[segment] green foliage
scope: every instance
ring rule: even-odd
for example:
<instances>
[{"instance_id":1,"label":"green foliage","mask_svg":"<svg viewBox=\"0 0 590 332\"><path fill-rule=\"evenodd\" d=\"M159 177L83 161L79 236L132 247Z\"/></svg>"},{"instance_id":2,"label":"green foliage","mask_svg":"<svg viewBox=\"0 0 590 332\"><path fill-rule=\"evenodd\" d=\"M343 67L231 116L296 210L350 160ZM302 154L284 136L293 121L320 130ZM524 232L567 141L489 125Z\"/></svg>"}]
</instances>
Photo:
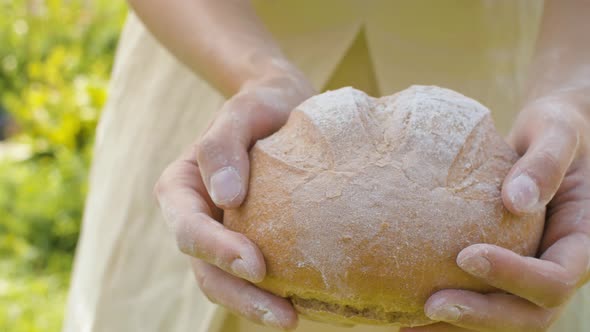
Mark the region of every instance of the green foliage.
<instances>
[{"instance_id":1,"label":"green foliage","mask_svg":"<svg viewBox=\"0 0 590 332\"><path fill-rule=\"evenodd\" d=\"M0 281L0 331L60 331L68 281L68 274L64 272L43 273L39 275L35 274L26 274L14 271L15 263L8 261L2 261L0 268L3 272Z\"/></svg>"},{"instance_id":2,"label":"green foliage","mask_svg":"<svg viewBox=\"0 0 590 332\"><path fill-rule=\"evenodd\" d=\"M79 230L86 190L86 182L96 122L106 99L108 79L118 36L125 14L125 3L121 1L95 0L62 1L50 0L0 0L0 11L3 17L0 21L0 105L9 112L16 122L21 132L10 141L23 146L28 152L25 158L5 158L0 148L0 331L59 331L72 258Z\"/></svg>"},{"instance_id":3,"label":"green foliage","mask_svg":"<svg viewBox=\"0 0 590 332\"><path fill-rule=\"evenodd\" d=\"M17 259L22 272L37 273L46 269L60 271L68 268L77 238L85 193L88 153L78 154L63 148L49 155L38 155L26 160L0 163L0 210L4 212L0 224L0 258Z\"/></svg>"}]
</instances>

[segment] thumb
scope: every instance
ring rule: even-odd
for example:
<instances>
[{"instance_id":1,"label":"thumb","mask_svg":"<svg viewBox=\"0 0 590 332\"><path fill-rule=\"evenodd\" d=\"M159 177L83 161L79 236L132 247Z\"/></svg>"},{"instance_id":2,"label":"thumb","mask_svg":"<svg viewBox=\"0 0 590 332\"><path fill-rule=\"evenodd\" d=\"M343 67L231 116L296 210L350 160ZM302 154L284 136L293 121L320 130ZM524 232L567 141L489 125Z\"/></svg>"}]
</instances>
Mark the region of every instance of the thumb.
<instances>
[{"instance_id":1,"label":"thumb","mask_svg":"<svg viewBox=\"0 0 590 332\"><path fill-rule=\"evenodd\" d=\"M579 136L576 130L565 121L545 121L542 125L536 126L532 123L526 124L528 132L513 132L517 151L525 150L524 154L511 169L504 181L502 189L502 199L507 209L516 214L530 213L544 208L553 197L559 188L567 171L575 156L578 144Z\"/></svg>"},{"instance_id":2,"label":"thumb","mask_svg":"<svg viewBox=\"0 0 590 332\"><path fill-rule=\"evenodd\" d=\"M290 110L278 110L274 107L270 107L257 99L256 94L246 93L239 93L224 104L218 116L205 133L198 144L197 151L197 160L204 183L213 202L219 207L228 209L238 207L246 197L249 177L249 160L248 153L250 146L258 140L271 134L278 129L286 122Z\"/></svg>"}]
</instances>

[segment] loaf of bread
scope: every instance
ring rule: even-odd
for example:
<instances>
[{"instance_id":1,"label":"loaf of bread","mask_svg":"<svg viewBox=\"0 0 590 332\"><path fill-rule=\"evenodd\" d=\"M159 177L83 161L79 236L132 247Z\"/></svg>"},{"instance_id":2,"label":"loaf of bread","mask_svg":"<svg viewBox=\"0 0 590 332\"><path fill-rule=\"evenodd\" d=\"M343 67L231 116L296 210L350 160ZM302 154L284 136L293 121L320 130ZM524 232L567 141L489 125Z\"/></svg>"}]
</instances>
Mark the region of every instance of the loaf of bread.
<instances>
[{"instance_id":1,"label":"loaf of bread","mask_svg":"<svg viewBox=\"0 0 590 332\"><path fill-rule=\"evenodd\" d=\"M238 210L226 211L224 219L225 226L244 234L260 247L267 265L267 277L257 286L291 300L301 314L315 320L338 323L392 324L414 326L432 323L425 315L423 306L430 295L441 289L456 288L487 292L495 290L464 272L456 265L456 256L463 248L476 243L492 243L510 249L522 255L535 255L542 232L544 215L540 214L523 217L512 215L502 206L501 183L518 156L496 131L488 109L476 101L450 90L432 86L414 86L397 94L377 99L352 88L345 88L312 97L294 110L285 126L273 135L257 142L251 150L251 170L249 192L243 205Z\"/></svg>"}]
</instances>

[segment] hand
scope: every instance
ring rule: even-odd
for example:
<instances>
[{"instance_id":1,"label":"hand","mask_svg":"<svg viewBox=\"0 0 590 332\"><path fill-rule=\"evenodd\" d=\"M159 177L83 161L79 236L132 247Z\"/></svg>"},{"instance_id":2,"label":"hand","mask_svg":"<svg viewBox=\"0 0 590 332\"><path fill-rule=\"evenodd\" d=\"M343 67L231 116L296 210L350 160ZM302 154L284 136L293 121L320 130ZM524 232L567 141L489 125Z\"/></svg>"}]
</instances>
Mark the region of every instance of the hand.
<instances>
[{"instance_id":1,"label":"hand","mask_svg":"<svg viewBox=\"0 0 590 332\"><path fill-rule=\"evenodd\" d=\"M257 322L284 329L294 328L297 323L297 315L290 302L260 289L251 283L263 281L266 271L264 259L257 246L242 234L226 229L222 224L223 209L237 208L246 196L249 174L249 163L248 150L258 140L273 133L285 123L291 110L313 94L313 90L300 73L288 65L280 65L288 72L266 76L259 80L245 84L238 93L224 103L220 112L201 138L182 156L167 167L155 187L155 192L165 218L175 232L178 246L182 252L193 257L193 270L200 288L211 301L224 306L235 313Z\"/></svg>"},{"instance_id":2,"label":"hand","mask_svg":"<svg viewBox=\"0 0 590 332\"><path fill-rule=\"evenodd\" d=\"M464 271L507 293L481 294L463 290L442 290L432 295L425 305L425 312L431 319L443 322L427 326L401 329L405 332L480 331L490 332L495 331L546 331L558 317L564 305L577 289L589 280L590 272L590 105L581 102L590 92L586 91L571 91L540 99L528 105L520 114L510 136L509 140L522 157L513 167L505 179L502 190L502 198L507 209L516 214L522 214L547 207L546 226L539 252L539 258L523 257L503 248L486 244L476 244L463 249L457 257L457 263Z\"/></svg>"}]
</instances>

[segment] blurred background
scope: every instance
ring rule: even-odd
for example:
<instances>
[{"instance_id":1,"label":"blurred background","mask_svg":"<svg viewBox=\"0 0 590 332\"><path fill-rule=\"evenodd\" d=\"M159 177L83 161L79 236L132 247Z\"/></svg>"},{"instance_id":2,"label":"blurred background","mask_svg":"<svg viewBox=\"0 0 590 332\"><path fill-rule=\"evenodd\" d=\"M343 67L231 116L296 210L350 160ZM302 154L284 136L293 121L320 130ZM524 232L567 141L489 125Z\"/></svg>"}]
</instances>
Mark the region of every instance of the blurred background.
<instances>
[{"instance_id":1,"label":"blurred background","mask_svg":"<svg viewBox=\"0 0 590 332\"><path fill-rule=\"evenodd\" d=\"M82 215L95 128L101 109L106 101L108 81L118 38L126 13L126 1L92 0L0 0L0 126L0 331L60 331L70 272Z\"/></svg>"}]
</instances>

